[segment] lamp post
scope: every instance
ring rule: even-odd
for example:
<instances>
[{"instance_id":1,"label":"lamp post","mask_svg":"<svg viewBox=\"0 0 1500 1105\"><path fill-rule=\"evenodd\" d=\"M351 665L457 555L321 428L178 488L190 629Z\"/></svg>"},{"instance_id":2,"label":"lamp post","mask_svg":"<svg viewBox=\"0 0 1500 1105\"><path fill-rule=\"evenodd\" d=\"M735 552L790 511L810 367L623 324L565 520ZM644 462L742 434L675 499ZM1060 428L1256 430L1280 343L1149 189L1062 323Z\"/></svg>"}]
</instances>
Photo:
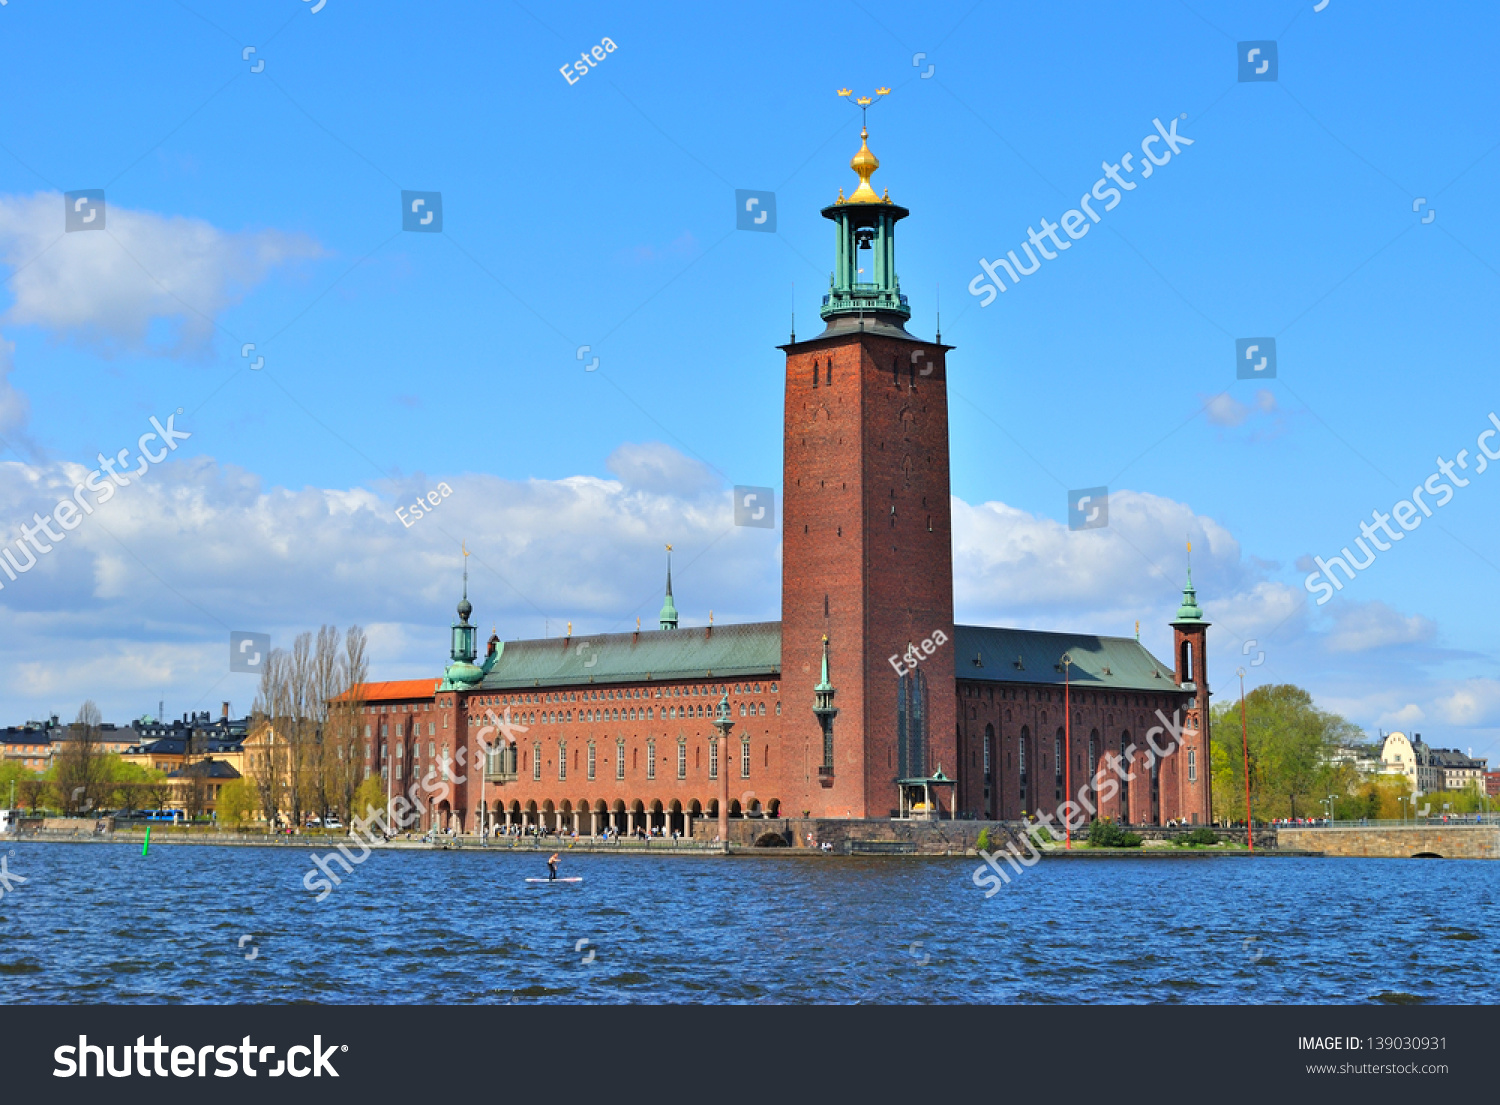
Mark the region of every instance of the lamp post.
<instances>
[{"instance_id":1,"label":"lamp post","mask_svg":"<svg viewBox=\"0 0 1500 1105\"><path fill-rule=\"evenodd\" d=\"M1401 814L1401 823L1405 824L1406 818L1406 804L1408 800L1406 796L1398 796L1398 803L1400 804Z\"/></svg>"},{"instance_id":2,"label":"lamp post","mask_svg":"<svg viewBox=\"0 0 1500 1105\"><path fill-rule=\"evenodd\" d=\"M734 723L730 716L730 710L726 685L725 691L716 709L716 715L712 723L718 731L719 752L718 765L720 774L721 790L719 809L719 835L726 855L729 850L728 817L728 739Z\"/></svg>"},{"instance_id":3,"label":"lamp post","mask_svg":"<svg viewBox=\"0 0 1500 1105\"><path fill-rule=\"evenodd\" d=\"M1333 827L1333 823L1335 819L1335 804L1336 796L1333 794L1328 794L1327 799L1329 810L1328 823L1330 828Z\"/></svg>"},{"instance_id":4,"label":"lamp post","mask_svg":"<svg viewBox=\"0 0 1500 1105\"><path fill-rule=\"evenodd\" d=\"M1250 771L1248 755L1248 736L1244 685L1245 669L1242 667L1236 670L1240 680L1242 727L1242 744L1244 759L1244 777L1247 820L1247 839L1250 852L1254 852L1253 833L1253 819L1250 794Z\"/></svg>"},{"instance_id":5,"label":"lamp post","mask_svg":"<svg viewBox=\"0 0 1500 1105\"><path fill-rule=\"evenodd\" d=\"M1071 826L1072 816L1066 807L1072 802L1071 779L1071 737L1070 672L1072 661L1071 655L1065 652L1061 659L1065 674L1065 734L1063 751L1065 762L1065 804L1064 808L1065 848L1071 850Z\"/></svg>"}]
</instances>

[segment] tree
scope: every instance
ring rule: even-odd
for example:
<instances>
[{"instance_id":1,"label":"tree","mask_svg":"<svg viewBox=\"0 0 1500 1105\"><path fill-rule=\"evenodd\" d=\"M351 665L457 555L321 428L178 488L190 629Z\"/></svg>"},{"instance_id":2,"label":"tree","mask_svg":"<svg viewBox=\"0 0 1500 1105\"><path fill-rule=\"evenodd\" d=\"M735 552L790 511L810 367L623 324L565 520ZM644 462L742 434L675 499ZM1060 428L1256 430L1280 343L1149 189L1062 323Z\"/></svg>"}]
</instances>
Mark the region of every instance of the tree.
<instances>
[{"instance_id":1,"label":"tree","mask_svg":"<svg viewBox=\"0 0 1500 1105\"><path fill-rule=\"evenodd\" d=\"M1319 802L1329 794L1347 794L1357 780L1352 765L1335 760L1336 748L1359 741L1363 732L1340 716L1317 709L1307 691L1292 685L1281 684L1258 687L1244 699L1249 742L1251 796L1257 818L1316 816ZM1222 795L1235 816L1244 816L1244 755L1241 745L1240 702L1234 699L1216 707L1212 741L1224 750L1213 758L1214 770L1227 769L1221 777L1227 782L1222 792L1216 788L1215 801Z\"/></svg>"},{"instance_id":2,"label":"tree","mask_svg":"<svg viewBox=\"0 0 1500 1105\"><path fill-rule=\"evenodd\" d=\"M13 794L18 794L23 781L34 777L35 773L19 762L12 760L0 760L0 804L7 808L13 801Z\"/></svg>"},{"instance_id":3,"label":"tree","mask_svg":"<svg viewBox=\"0 0 1500 1105\"><path fill-rule=\"evenodd\" d=\"M17 790L22 806L34 814L47 791L49 785L47 781L40 776L35 775L22 779L18 784Z\"/></svg>"},{"instance_id":4,"label":"tree","mask_svg":"<svg viewBox=\"0 0 1500 1105\"><path fill-rule=\"evenodd\" d=\"M219 821L231 828L240 828L253 818L257 805L257 794L255 785L249 779L243 777L229 781L220 789L217 804L217 809Z\"/></svg>"},{"instance_id":5,"label":"tree","mask_svg":"<svg viewBox=\"0 0 1500 1105\"><path fill-rule=\"evenodd\" d=\"M386 811L386 800L380 776L372 775L361 782L356 790L351 803L352 816L345 823L352 826L353 815L364 819L370 817L372 813Z\"/></svg>"},{"instance_id":6,"label":"tree","mask_svg":"<svg viewBox=\"0 0 1500 1105\"><path fill-rule=\"evenodd\" d=\"M163 772L153 769L146 781L137 785L137 793L144 809L162 809L167 807L172 797L172 787Z\"/></svg>"},{"instance_id":7,"label":"tree","mask_svg":"<svg viewBox=\"0 0 1500 1105\"><path fill-rule=\"evenodd\" d=\"M207 807L210 794L210 785L204 772L189 772L178 788L178 798L182 803L187 820L190 824L202 817Z\"/></svg>"},{"instance_id":8,"label":"tree","mask_svg":"<svg viewBox=\"0 0 1500 1105\"><path fill-rule=\"evenodd\" d=\"M137 809L142 794L142 789L162 773L138 764L126 763L117 755L111 754L105 758L107 767L105 776L103 804L108 807L129 810Z\"/></svg>"},{"instance_id":9,"label":"tree","mask_svg":"<svg viewBox=\"0 0 1500 1105\"><path fill-rule=\"evenodd\" d=\"M96 703L87 699L79 709L76 720L69 727L62 752L54 766L53 783L59 805L67 813L81 813L93 809L104 797L104 773L107 769L98 750L98 741L102 717Z\"/></svg>"},{"instance_id":10,"label":"tree","mask_svg":"<svg viewBox=\"0 0 1500 1105\"><path fill-rule=\"evenodd\" d=\"M336 679L325 724L325 752L332 750L325 760L328 800L346 824L353 815L363 813L354 800L361 780L363 767L364 685L368 676L367 642L363 629L356 625L345 631L343 652L334 672Z\"/></svg>"}]
</instances>

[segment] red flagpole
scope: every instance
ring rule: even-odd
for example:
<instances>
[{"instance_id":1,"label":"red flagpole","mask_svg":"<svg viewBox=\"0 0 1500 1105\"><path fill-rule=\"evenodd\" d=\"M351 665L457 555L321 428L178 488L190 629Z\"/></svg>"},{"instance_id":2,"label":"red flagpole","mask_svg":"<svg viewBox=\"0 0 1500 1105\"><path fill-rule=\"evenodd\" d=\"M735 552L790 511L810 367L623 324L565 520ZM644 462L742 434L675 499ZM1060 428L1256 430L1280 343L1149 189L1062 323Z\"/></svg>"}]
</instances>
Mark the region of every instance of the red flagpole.
<instances>
[{"instance_id":1,"label":"red flagpole","mask_svg":"<svg viewBox=\"0 0 1500 1105\"><path fill-rule=\"evenodd\" d=\"M1241 687L1242 745L1244 757L1244 769L1245 795L1247 811L1247 838L1250 852L1254 851L1253 836L1253 818L1251 809L1247 727L1244 685L1245 670L1241 667L1238 671Z\"/></svg>"},{"instance_id":2,"label":"red flagpole","mask_svg":"<svg viewBox=\"0 0 1500 1105\"><path fill-rule=\"evenodd\" d=\"M1065 801L1072 802L1071 779L1071 735L1070 678L1071 656L1065 653L1063 660L1065 672L1065 740L1063 749L1065 760ZM1065 818L1065 828L1066 848L1071 850L1071 814Z\"/></svg>"}]
</instances>

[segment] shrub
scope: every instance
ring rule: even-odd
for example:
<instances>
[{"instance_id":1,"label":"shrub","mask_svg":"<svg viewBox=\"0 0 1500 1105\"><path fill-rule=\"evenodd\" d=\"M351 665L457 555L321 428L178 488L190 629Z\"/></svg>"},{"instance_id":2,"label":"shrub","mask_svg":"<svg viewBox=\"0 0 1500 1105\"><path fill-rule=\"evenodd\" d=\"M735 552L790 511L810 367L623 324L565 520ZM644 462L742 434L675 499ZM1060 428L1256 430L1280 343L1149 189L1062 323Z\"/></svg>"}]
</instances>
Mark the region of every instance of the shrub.
<instances>
[{"instance_id":1,"label":"shrub","mask_svg":"<svg viewBox=\"0 0 1500 1105\"><path fill-rule=\"evenodd\" d=\"M981 828L976 841L976 850L985 852L993 850L988 826Z\"/></svg>"},{"instance_id":2,"label":"shrub","mask_svg":"<svg viewBox=\"0 0 1500 1105\"><path fill-rule=\"evenodd\" d=\"M1056 838L1045 826L1038 824L1028 831L1036 843L1050 843L1055 842Z\"/></svg>"},{"instance_id":3,"label":"shrub","mask_svg":"<svg viewBox=\"0 0 1500 1105\"><path fill-rule=\"evenodd\" d=\"M1104 818L1095 821L1089 826L1088 841L1092 847L1106 848L1110 847L1121 848L1141 847L1143 839L1140 835L1124 831L1113 819Z\"/></svg>"},{"instance_id":4,"label":"shrub","mask_svg":"<svg viewBox=\"0 0 1500 1105\"><path fill-rule=\"evenodd\" d=\"M1204 845L1214 845L1218 843L1218 837L1210 827L1201 826L1178 838L1176 843L1183 846Z\"/></svg>"}]
</instances>

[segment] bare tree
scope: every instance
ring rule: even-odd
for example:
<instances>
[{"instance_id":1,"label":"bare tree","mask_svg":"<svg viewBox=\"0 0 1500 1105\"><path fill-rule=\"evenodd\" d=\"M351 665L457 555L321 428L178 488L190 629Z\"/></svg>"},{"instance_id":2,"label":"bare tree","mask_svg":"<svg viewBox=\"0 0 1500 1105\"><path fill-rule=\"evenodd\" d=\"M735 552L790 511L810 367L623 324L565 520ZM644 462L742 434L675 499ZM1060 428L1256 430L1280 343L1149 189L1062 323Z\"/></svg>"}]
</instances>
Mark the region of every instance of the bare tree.
<instances>
[{"instance_id":1,"label":"bare tree","mask_svg":"<svg viewBox=\"0 0 1500 1105\"><path fill-rule=\"evenodd\" d=\"M101 793L108 764L100 753L98 744L102 717L98 707L92 700L86 700L80 708L75 721L69 726L64 748L59 758L55 783L60 806L68 813L88 811L105 796Z\"/></svg>"},{"instance_id":2,"label":"bare tree","mask_svg":"<svg viewBox=\"0 0 1500 1105\"><path fill-rule=\"evenodd\" d=\"M352 626L341 636L335 626L324 625L316 632L298 634L290 651L274 650L266 659L254 708L250 734L252 746L265 751L248 766L268 822L284 811L297 826L312 814L323 816L335 809L346 818L360 778L363 699L361 690L368 674L367 643L363 628Z\"/></svg>"},{"instance_id":3,"label":"bare tree","mask_svg":"<svg viewBox=\"0 0 1500 1105\"><path fill-rule=\"evenodd\" d=\"M355 793L362 779L364 688L368 675L367 641L363 629L357 625L349 627L344 636L344 647L337 666L338 684L329 696L329 710L325 725L325 753L330 746L334 751L326 759L327 788L334 806L347 825L352 814Z\"/></svg>"},{"instance_id":4,"label":"bare tree","mask_svg":"<svg viewBox=\"0 0 1500 1105\"><path fill-rule=\"evenodd\" d=\"M257 751L250 768L260 801L260 806L268 825L276 821L281 812L288 769L286 760L288 744L285 732L290 720L290 708L286 675L288 665L285 651L274 648L265 659L247 740Z\"/></svg>"},{"instance_id":5,"label":"bare tree","mask_svg":"<svg viewBox=\"0 0 1500 1105\"><path fill-rule=\"evenodd\" d=\"M207 806L209 791L209 784L204 772L194 772L189 774L180 787L179 794L187 819L190 824L197 820L204 812Z\"/></svg>"}]
</instances>

